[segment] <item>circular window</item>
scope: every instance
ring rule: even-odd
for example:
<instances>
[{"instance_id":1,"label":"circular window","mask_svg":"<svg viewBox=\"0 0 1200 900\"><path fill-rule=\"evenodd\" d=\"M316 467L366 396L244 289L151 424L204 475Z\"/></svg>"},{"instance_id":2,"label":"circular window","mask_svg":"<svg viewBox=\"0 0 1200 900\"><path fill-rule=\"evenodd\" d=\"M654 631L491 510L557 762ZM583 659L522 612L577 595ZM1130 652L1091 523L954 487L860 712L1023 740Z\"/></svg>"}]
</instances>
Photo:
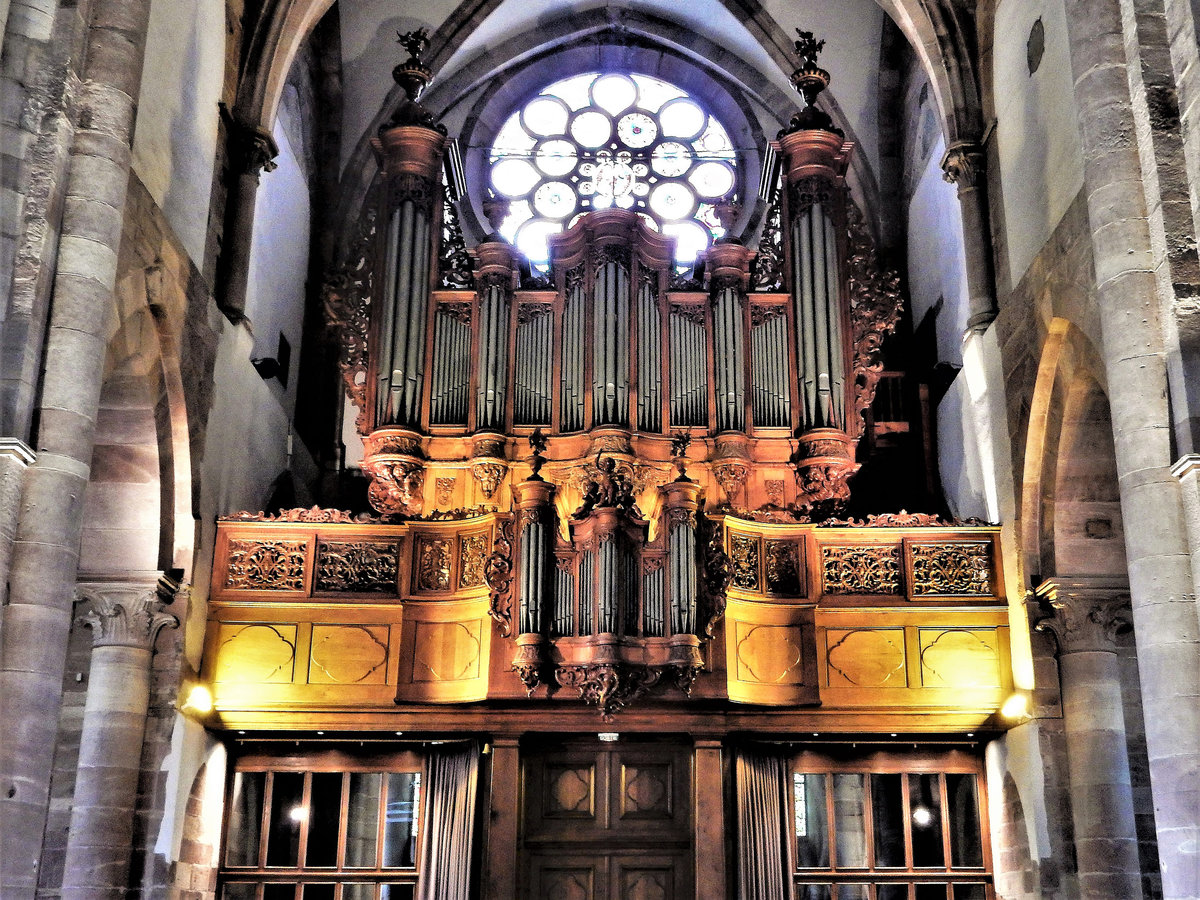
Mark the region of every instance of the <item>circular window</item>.
<instances>
[{"instance_id":1,"label":"circular window","mask_svg":"<svg viewBox=\"0 0 1200 900\"><path fill-rule=\"evenodd\" d=\"M736 154L725 127L684 91L660 79L638 74L603 74L592 72L553 83L508 117L496 135L489 155L489 182L495 192L511 201L510 211L499 231L540 268L548 264L547 236L565 230L587 211L616 207L638 211L652 228L677 237L676 263L686 267L723 232L715 213L715 205L737 188Z\"/></svg>"}]
</instances>

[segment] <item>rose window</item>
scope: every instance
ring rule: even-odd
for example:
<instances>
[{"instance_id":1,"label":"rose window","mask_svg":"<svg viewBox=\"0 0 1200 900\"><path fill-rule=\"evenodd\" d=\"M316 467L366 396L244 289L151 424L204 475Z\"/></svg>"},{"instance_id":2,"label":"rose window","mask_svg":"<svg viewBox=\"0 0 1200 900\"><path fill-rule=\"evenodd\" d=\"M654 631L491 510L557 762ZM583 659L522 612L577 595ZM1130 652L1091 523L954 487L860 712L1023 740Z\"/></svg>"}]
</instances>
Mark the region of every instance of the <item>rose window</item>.
<instances>
[{"instance_id":1,"label":"rose window","mask_svg":"<svg viewBox=\"0 0 1200 900\"><path fill-rule=\"evenodd\" d=\"M714 209L719 200L733 193L737 184L736 155L725 127L682 90L659 79L641 75L587 73L553 83L507 119L496 136L490 152L490 185L496 194L510 201L510 211L499 229L534 265L544 269L548 262L547 236L569 227L587 211L615 207L637 211L650 226L676 239L676 264L686 267L723 232Z\"/></svg>"}]
</instances>

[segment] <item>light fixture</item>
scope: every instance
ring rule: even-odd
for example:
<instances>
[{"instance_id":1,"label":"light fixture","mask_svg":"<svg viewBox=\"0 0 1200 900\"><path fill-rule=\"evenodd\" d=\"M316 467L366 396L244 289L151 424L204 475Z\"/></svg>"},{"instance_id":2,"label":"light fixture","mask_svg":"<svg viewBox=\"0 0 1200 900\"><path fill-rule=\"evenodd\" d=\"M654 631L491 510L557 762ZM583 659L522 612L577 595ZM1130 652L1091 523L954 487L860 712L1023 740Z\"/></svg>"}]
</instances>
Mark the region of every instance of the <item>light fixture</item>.
<instances>
[{"instance_id":1,"label":"light fixture","mask_svg":"<svg viewBox=\"0 0 1200 900\"><path fill-rule=\"evenodd\" d=\"M305 821L308 817L308 807L301 805L293 806L289 813L289 818L293 821L299 823Z\"/></svg>"},{"instance_id":2,"label":"light fixture","mask_svg":"<svg viewBox=\"0 0 1200 900\"><path fill-rule=\"evenodd\" d=\"M603 742L616 742L619 738L619 733L613 732L602 732L597 734L598 739Z\"/></svg>"},{"instance_id":3,"label":"light fixture","mask_svg":"<svg viewBox=\"0 0 1200 900\"><path fill-rule=\"evenodd\" d=\"M933 821L933 815L930 809L923 805L918 805L913 808L912 813L912 818L915 825L920 828L925 828L930 826Z\"/></svg>"},{"instance_id":4,"label":"light fixture","mask_svg":"<svg viewBox=\"0 0 1200 900\"><path fill-rule=\"evenodd\" d=\"M1018 721L1029 717L1029 702L1027 694L1016 692L1006 698L1000 709L1000 716L1010 721Z\"/></svg>"},{"instance_id":5,"label":"light fixture","mask_svg":"<svg viewBox=\"0 0 1200 900\"><path fill-rule=\"evenodd\" d=\"M214 707L213 697L210 690L204 684L194 683L187 691L185 699L179 710L198 716L204 716L211 712Z\"/></svg>"}]
</instances>

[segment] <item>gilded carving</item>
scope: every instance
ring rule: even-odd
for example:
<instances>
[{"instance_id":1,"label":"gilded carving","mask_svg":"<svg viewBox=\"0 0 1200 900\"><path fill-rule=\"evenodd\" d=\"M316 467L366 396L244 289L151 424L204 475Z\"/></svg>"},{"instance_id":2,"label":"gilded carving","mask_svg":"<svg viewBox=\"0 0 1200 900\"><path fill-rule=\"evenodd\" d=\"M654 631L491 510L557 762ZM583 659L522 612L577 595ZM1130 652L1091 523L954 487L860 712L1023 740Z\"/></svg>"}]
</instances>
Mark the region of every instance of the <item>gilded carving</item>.
<instances>
[{"instance_id":1,"label":"gilded carving","mask_svg":"<svg viewBox=\"0 0 1200 900\"><path fill-rule=\"evenodd\" d=\"M848 203L849 256L848 263L853 355L852 359L854 410L856 416L862 416L873 400L877 383L884 372L881 351L884 338L896 329L903 303L898 272L881 267L875 246L861 214L853 203Z\"/></svg>"},{"instance_id":2,"label":"gilded carving","mask_svg":"<svg viewBox=\"0 0 1200 900\"><path fill-rule=\"evenodd\" d=\"M452 548L450 542L444 539L423 537L417 541L417 586L419 590L436 591L447 591L451 589Z\"/></svg>"},{"instance_id":3,"label":"gilded carving","mask_svg":"<svg viewBox=\"0 0 1200 900\"><path fill-rule=\"evenodd\" d=\"M443 185L443 213L442 236L438 265L439 287L447 289L470 289L473 285L473 262L467 250L456 207L450 195L449 185Z\"/></svg>"},{"instance_id":4,"label":"gilded carving","mask_svg":"<svg viewBox=\"0 0 1200 900\"><path fill-rule=\"evenodd\" d=\"M623 666L611 664L595 664L596 665L560 666L555 671L555 677L561 687L577 690L581 699L589 705L596 706L606 721L655 686L662 677L663 669L659 667L643 666Z\"/></svg>"},{"instance_id":5,"label":"gilded carving","mask_svg":"<svg viewBox=\"0 0 1200 900\"><path fill-rule=\"evenodd\" d=\"M360 434L367 434L372 426L366 401L367 371L373 273L379 191L376 185L369 193L347 251L347 262L330 274L322 288L322 299L329 327L336 339L344 388L347 396L358 409L356 427Z\"/></svg>"},{"instance_id":6,"label":"gilded carving","mask_svg":"<svg viewBox=\"0 0 1200 900\"><path fill-rule=\"evenodd\" d=\"M472 475L478 483L486 499L491 499L498 489L507 472L507 466L502 462L476 462L471 469Z\"/></svg>"},{"instance_id":7,"label":"gilded carving","mask_svg":"<svg viewBox=\"0 0 1200 900\"><path fill-rule=\"evenodd\" d=\"M436 495L436 502L439 507L445 507L449 505L452 499L454 490L457 480L455 477L438 477L435 483Z\"/></svg>"},{"instance_id":8,"label":"gilded carving","mask_svg":"<svg viewBox=\"0 0 1200 900\"><path fill-rule=\"evenodd\" d=\"M705 325L705 308L702 304L687 303L685 304L671 304L670 309L671 315L701 326Z\"/></svg>"},{"instance_id":9,"label":"gilded carving","mask_svg":"<svg viewBox=\"0 0 1200 900\"><path fill-rule=\"evenodd\" d=\"M726 594L733 577L733 567L729 558L724 549L724 527L717 523L711 523L706 528L706 541L704 549L704 564L703 595L708 606L703 636L709 638L714 637L716 627L724 616L726 605Z\"/></svg>"},{"instance_id":10,"label":"gilded carving","mask_svg":"<svg viewBox=\"0 0 1200 900\"><path fill-rule=\"evenodd\" d=\"M501 519L496 526L492 552L487 559L484 568L484 576L490 592L489 614L496 623L504 637L510 636L512 631L511 600L511 593L513 566L513 534L514 526L511 519Z\"/></svg>"},{"instance_id":11,"label":"gilded carving","mask_svg":"<svg viewBox=\"0 0 1200 900\"><path fill-rule=\"evenodd\" d=\"M853 546L821 546L824 589L825 594L901 594L901 552L899 546L882 546L873 544Z\"/></svg>"},{"instance_id":12,"label":"gilded carving","mask_svg":"<svg viewBox=\"0 0 1200 900\"><path fill-rule=\"evenodd\" d=\"M751 278L751 290L755 292L782 292L784 288L784 259L779 194L768 208L761 237L758 246L758 253L753 264Z\"/></svg>"},{"instance_id":13,"label":"gilded carving","mask_svg":"<svg viewBox=\"0 0 1200 900\"><path fill-rule=\"evenodd\" d=\"M320 540L318 544L314 590L337 592L394 592L397 587L398 557L398 544L393 542L358 541L343 542Z\"/></svg>"},{"instance_id":14,"label":"gilded carving","mask_svg":"<svg viewBox=\"0 0 1200 900\"><path fill-rule=\"evenodd\" d=\"M739 588L755 591L761 590L759 578L760 544L758 537L736 534L731 537L730 546L730 555L733 567L733 585Z\"/></svg>"},{"instance_id":15,"label":"gilded carving","mask_svg":"<svg viewBox=\"0 0 1200 900\"><path fill-rule=\"evenodd\" d=\"M714 476L725 493L728 503L732 504L743 488L749 473L749 468L742 462L728 461L713 465L712 470Z\"/></svg>"},{"instance_id":16,"label":"gilded carving","mask_svg":"<svg viewBox=\"0 0 1200 900\"><path fill-rule=\"evenodd\" d=\"M785 498L785 482L781 479L767 479L764 483L764 488L770 504L775 507L783 507Z\"/></svg>"},{"instance_id":17,"label":"gilded carving","mask_svg":"<svg viewBox=\"0 0 1200 900\"><path fill-rule=\"evenodd\" d=\"M367 457L362 464L363 471L370 476L371 482L368 492L368 498L373 508L386 515L420 516L424 508L423 490L424 482L424 469L420 462L412 460L396 460L385 457L375 458Z\"/></svg>"},{"instance_id":18,"label":"gilded carving","mask_svg":"<svg viewBox=\"0 0 1200 900\"><path fill-rule=\"evenodd\" d=\"M488 551L488 535L483 533L460 536L459 541L460 564L459 587L464 589L482 586L485 582L485 568Z\"/></svg>"},{"instance_id":19,"label":"gilded carving","mask_svg":"<svg viewBox=\"0 0 1200 900\"><path fill-rule=\"evenodd\" d=\"M766 588L768 593L798 596L802 590L798 545L793 541L779 540L766 540L765 545L765 560Z\"/></svg>"},{"instance_id":20,"label":"gilded carving","mask_svg":"<svg viewBox=\"0 0 1200 900\"><path fill-rule=\"evenodd\" d=\"M334 509L324 509L317 506L309 508L294 508L270 514L260 511L256 512L241 511L225 516L219 517L219 521L254 521L277 522L293 522L314 524L337 523L349 523L363 520L362 516L356 517L347 512Z\"/></svg>"},{"instance_id":21,"label":"gilded carving","mask_svg":"<svg viewBox=\"0 0 1200 900\"><path fill-rule=\"evenodd\" d=\"M913 578L912 593L916 596L929 596L946 595L991 596L992 545L988 543L911 544Z\"/></svg>"},{"instance_id":22,"label":"gilded carving","mask_svg":"<svg viewBox=\"0 0 1200 900\"><path fill-rule=\"evenodd\" d=\"M307 545L305 541L278 541L230 540L225 587L234 590L303 591Z\"/></svg>"}]
</instances>

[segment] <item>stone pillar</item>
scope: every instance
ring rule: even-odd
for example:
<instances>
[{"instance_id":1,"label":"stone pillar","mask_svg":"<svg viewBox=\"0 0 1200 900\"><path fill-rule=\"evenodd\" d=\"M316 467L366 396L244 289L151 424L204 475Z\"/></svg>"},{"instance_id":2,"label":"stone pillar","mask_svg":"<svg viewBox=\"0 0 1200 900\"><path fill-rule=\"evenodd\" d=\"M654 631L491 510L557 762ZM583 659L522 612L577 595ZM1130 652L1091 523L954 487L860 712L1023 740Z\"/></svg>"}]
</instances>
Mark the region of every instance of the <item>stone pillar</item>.
<instances>
[{"instance_id":1,"label":"stone pillar","mask_svg":"<svg viewBox=\"0 0 1200 900\"><path fill-rule=\"evenodd\" d=\"M257 196L261 172L272 172L277 167L273 160L279 152L271 132L249 125L230 117L227 121L229 136L230 184L225 219L216 299L219 307L232 322L239 322L245 315Z\"/></svg>"},{"instance_id":2,"label":"stone pillar","mask_svg":"<svg viewBox=\"0 0 1200 900\"><path fill-rule=\"evenodd\" d=\"M1100 318L1125 533L1133 617L1138 637L1138 656L1164 897L1169 900L1200 897L1200 727L1200 628L1179 486L1171 474L1172 451L1163 314L1140 159L1139 134L1130 97L1121 3L1116 0L1066 0L1066 9L1076 105L1080 123Z\"/></svg>"},{"instance_id":3,"label":"stone pillar","mask_svg":"<svg viewBox=\"0 0 1200 900\"><path fill-rule=\"evenodd\" d=\"M19 516L19 507L25 472L35 457L31 448L21 440L14 438L0 438L0 636L3 632L3 614L8 588L8 579L13 539L15 535Z\"/></svg>"},{"instance_id":4,"label":"stone pillar","mask_svg":"<svg viewBox=\"0 0 1200 900\"><path fill-rule=\"evenodd\" d=\"M90 602L91 610L77 621L93 629L93 649L83 721L78 766L68 835L61 897L65 900L119 900L127 895L140 767L151 686L151 658L157 633L165 626L177 627L177 617L163 612L158 585L139 582L80 584L79 597Z\"/></svg>"},{"instance_id":5,"label":"stone pillar","mask_svg":"<svg viewBox=\"0 0 1200 900\"><path fill-rule=\"evenodd\" d=\"M948 148L941 162L945 181L956 185L961 211L969 311L968 332L985 330L998 314L995 291L986 185L985 157L978 143L960 140Z\"/></svg>"},{"instance_id":6,"label":"stone pillar","mask_svg":"<svg viewBox=\"0 0 1200 900\"><path fill-rule=\"evenodd\" d=\"M131 142L143 63L149 0L93 0L82 73L77 93L77 128L71 154L44 362L36 459L25 474L21 500L21 514L13 544L0 661L0 719L9 729L0 745L0 895L7 900L27 900L35 894L46 815L82 527L84 496L88 482L107 338L114 308L113 295L130 167Z\"/></svg>"},{"instance_id":7,"label":"stone pillar","mask_svg":"<svg viewBox=\"0 0 1200 900\"><path fill-rule=\"evenodd\" d=\"M1120 580L1055 578L1042 583L1036 593L1054 612L1036 624L1038 629L1053 632L1058 642L1064 728L1081 900L1141 900L1141 876L1115 634L1130 624L1127 588Z\"/></svg>"}]
</instances>

